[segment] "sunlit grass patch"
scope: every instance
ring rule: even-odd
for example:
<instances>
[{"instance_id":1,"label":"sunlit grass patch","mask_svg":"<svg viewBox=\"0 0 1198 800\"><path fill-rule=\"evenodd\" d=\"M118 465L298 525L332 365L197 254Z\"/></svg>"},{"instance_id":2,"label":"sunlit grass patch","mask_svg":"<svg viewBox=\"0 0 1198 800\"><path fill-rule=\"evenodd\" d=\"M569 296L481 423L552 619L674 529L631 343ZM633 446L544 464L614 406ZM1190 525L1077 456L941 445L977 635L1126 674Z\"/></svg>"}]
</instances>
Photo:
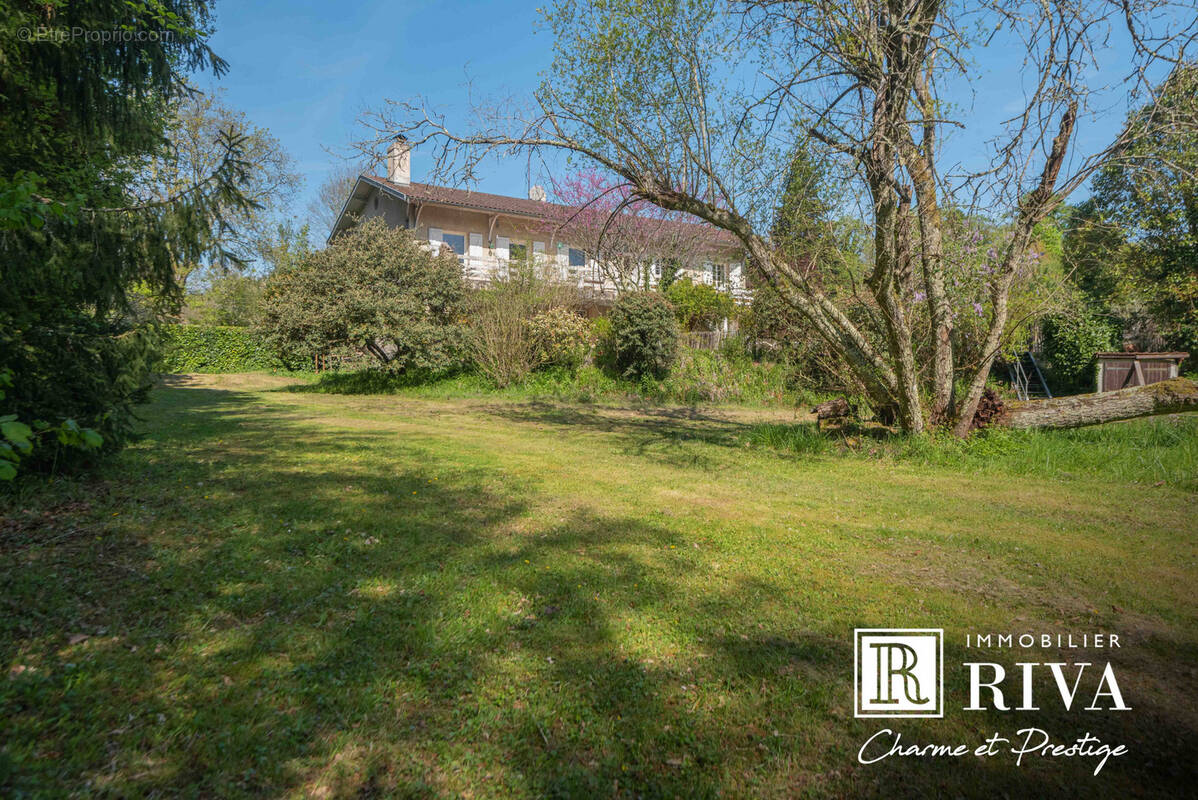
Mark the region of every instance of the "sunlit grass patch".
<instances>
[{"instance_id":1,"label":"sunlit grass patch","mask_svg":"<svg viewBox=\"0 0 1198 800\"><path fill-rule=\"evenodd\" d=\"M776 412L663 406L634 407L413 394L347 396L278 391L278 381L220 377L161 391L147 411L146 438L113 460L103 478L23 484L0 502L0 585L5 589L0 641L9 677L0 683L0 794L7 796L441 796L852 797L899 785L914 795L1079 796L1142 792L1183 794L1191 784L1185 746L1198 729L1198 714L1176 689L1198 650L1193 497L1180 481L1145 488L1149 461L1173 476L1185 471L1194 435L1191 421L1162 420L1099 433L989 434L968 441L890 438L855 428L824 433ZM1137 712L1120 719L1049 717L1054 733L1078 724L1152 750L1179 770L1131 761L1103 771L1101 784L1080 764L985 772L896 765L880 772L855 765L854 750L872 729L852 717L852 628L867 626L943 627L954 659L966 631L1005 629L1118 631L1129 637L1119 680ZM1011 726L996 716L953 715L904 727L914 738L969 739ZM1105 462L1138 454L1146 460L1122 474ZM1152 490L1150 514L1126 497ZM1026 466L1041 447L1052 468Z\"/></svg>"}]
</instances>

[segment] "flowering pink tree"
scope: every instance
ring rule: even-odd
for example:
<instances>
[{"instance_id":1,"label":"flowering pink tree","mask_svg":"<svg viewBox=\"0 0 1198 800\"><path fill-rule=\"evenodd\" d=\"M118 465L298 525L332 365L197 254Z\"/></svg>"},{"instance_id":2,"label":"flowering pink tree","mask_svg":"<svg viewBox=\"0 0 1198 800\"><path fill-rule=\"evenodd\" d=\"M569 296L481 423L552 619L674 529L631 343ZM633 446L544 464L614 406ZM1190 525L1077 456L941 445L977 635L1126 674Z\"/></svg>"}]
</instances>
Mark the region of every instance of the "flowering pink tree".
<instances>
[{"instance_id":1,"label":"flowering pink tree","mask_svg":"<svg viewBox=\"0 0 1198 800\"><path fill-rule=\"evenodd\" d=\"M585 170L552 182L554 204L544 222L554 239L584 250L597 265L605 284L613 285L617 293L649 287L652 264L668 268L699 262L714 255L721 240L721 232L680 212L670 212L634 196L628 184L618 182L596 170Z\"/></svg>"}]
</instances>

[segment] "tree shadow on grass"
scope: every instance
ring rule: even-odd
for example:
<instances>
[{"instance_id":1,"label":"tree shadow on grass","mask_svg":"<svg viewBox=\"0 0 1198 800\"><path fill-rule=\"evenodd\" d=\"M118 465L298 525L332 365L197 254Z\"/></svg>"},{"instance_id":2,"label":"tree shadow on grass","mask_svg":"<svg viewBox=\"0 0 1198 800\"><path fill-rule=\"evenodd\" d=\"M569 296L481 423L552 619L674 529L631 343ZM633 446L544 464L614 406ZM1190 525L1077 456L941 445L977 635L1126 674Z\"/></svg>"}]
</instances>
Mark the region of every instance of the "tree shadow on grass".
<instances>
[{"instance_id":1,"label":"tree shadow on grass","mask_svg":"<svg viewBox=\"0 0 1198 800\"><path fill-rule=\"evenodd\" d=\"M742 445L752 426L717 415L690 408L640 409L609 407L575 407L536 402L508 405L487 405L483 410L498 419L521 424L558 426L570 430L608 434L621 443L623 453L653 460L670 466L713 470L723 463L708 447L734 448Z\"/></svg>"},{"instance_id":2,"label":"tree shadow on grass","mask_svg":"<svg viewBox=\"0 0 1198 800\"><path fill-rule=\"evenodd\" d=\"M236 392L189 388L163 394L147 444L121 458L99 496L80 483L91 508L66 512L52 525L24 527L8 544L13 563L0 569L5 596L18 599L0 632L6 663L23 666L0 689L10 792L198 796L577 796L711 797L723 794L854 796L1007 793L1038 796L1179 788L1190 775L1122 767L1109 785L1083 780L1084 772L893 762L877 769L857 768L852 747L874 729L851 718L851 632L781 627L766 611L790 603L785 583L740 578L716 583L706 560L678 531L639 516L575 511L549 518L535 513L538 488L456 454L429 452L385 431L329 430L303 415ZM1185 716L1158 709L1157 737L1193 741ZM668 420L629 424L632 436L655 435ZM608 425L571 416L559 424ZM715 420L714 442L731 434Z\"/></svg>"}]
</instances>

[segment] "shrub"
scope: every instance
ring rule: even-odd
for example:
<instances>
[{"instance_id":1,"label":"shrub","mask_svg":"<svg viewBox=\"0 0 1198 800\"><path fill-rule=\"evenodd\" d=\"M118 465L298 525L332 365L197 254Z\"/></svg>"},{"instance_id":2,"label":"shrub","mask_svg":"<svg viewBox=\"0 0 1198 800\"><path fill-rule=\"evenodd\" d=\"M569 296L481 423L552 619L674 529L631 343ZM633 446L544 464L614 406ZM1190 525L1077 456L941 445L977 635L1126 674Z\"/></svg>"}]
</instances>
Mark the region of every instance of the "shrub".
<instances>
[{"instance_id":1,"label":"shrub","mask_svg":"<svg viewBox=\"0 0 1198 800\"><path fill-rule=\"evenodd\" d=\"M577 369L585 360L592 346L592 330L586 319L570 309L558 307L536 314L528 323L529 334L533 344L538 367L562 367L570 370Z\"/></svg>"},{"instance_id":2,"label":"shrub","mask_svg":"<svg viewBox=\"0 0 1198 800\"><path fill-rule=\"evenodd\" d=\"M47 442L52 446L53 459L57 460L58 452L66 447L77 451L98 450L104 444L102 436L93 429L80 427L74 419L67 419L55 426L42 420L34 420L31 426L20 421L16 414L2 414L0 418L0 481L10 481L16 477L20 463L31 458L37 450L44 450ZM5 400L7 389L13 386L12 372L8 370L0 370L0 405ZM38 453L44 460L45 453Z\"/></svg>"},{"instance_id":3,"label":"shrub","mask_svg":"<svg viewBox=\"0 0 1198 800\"><path fill-rule=\"evenodd\" d=\"M677 357L679 331L673 308L667 299L658 293L647 292L621 294L610 315L611 332L610 345L615 371L622 377L637 379L647 377L664 378Z\"/></svg>"},{"instance_id":4,"label":"shrub","mask_svg":"<svg viewBox=\"0 0 1198 800\"><path fill-rule=\"evenodd\" d=\"M574 289L561 283L535 264L514 262L505 274L494 276L489 286L476 292L470 302L468 347L475 367L496 386L501 388L521 381L542 363L531 320L555 308L563 308L576 300Z\"/></svg>"},{"instance_id":5,"label":"shrub","mask_svg":"<svg viewBox=\"0 0 1198 800\"><path fill-rule=\"evenodd\" d=\"M381 366L396 372L415 371L438 375L461 366L464 356L464 330L460 324L466 292L458 260L447 248L434 255L407 230L388 228L379 218L366 222L337 237L326 249L313 253L294 266L277 270L267 281L263 294L262 333L276 353L285 359L311 360L313 356L370 354Z\"/></svg>"},{"instance_id":6,"label":"shrub","mask_svg":"<svg viewBox=\"0 0 1198 800\"><path fill-rule=\"evenodd\" d=\"M712 330L723 320L732 316L735 311L735 305L730 295L706 284L696 284L688 277L683 277L673 281L665 291L665 295L672 305L676 316L684 330Z\"/></svg>"},{"instance_id":7,"label":"shrub","mask_svg":"<svg viewBox=\"0 0 1198 800\"><path fill-rule=\"evenodd\" d=\"M1045 321L1042 353L1050 386L1054 394L1093 391L1096 365L1095 353L1111 350L1114 346L1118 330L1114 324L1085 309L1075 314L1055 316Z\"/></svg>"},{"instance_id":8,"label":"shrub","mask_svg":"<svg viewBox=\"0 0 1198 800\"><path fill-rule=\"evenodd\" d=\"M283 368L283 363L269 345L251 329L241 327L194 325L171 325L163 328L161 367L163 371L176 373L189 372L211 373L256 371Z\"/></svg>"}]
</instances>

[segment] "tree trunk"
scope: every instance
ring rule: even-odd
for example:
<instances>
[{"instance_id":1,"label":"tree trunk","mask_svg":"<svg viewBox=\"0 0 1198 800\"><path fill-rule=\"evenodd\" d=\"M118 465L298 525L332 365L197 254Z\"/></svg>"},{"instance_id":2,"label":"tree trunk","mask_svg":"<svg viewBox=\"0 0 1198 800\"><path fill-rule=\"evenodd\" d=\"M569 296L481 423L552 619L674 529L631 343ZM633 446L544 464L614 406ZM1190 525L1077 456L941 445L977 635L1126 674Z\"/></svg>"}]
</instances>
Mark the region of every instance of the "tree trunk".
<instances>
[{"instance_id":1,"label":"tree trunk","mask_svg":"<svg viewBox=\"0 0 1198 800\"><path fill-rule=\"evenodd\" d=\"M1177 378L1166 381L1110 392L1056 398L1048 400L1011 403L1007 405L996 425L1015 429L1064 428L1078 427L1146 416L1198 411L1198 383L1184 378Z\"/></svg>"}]
</instances>

